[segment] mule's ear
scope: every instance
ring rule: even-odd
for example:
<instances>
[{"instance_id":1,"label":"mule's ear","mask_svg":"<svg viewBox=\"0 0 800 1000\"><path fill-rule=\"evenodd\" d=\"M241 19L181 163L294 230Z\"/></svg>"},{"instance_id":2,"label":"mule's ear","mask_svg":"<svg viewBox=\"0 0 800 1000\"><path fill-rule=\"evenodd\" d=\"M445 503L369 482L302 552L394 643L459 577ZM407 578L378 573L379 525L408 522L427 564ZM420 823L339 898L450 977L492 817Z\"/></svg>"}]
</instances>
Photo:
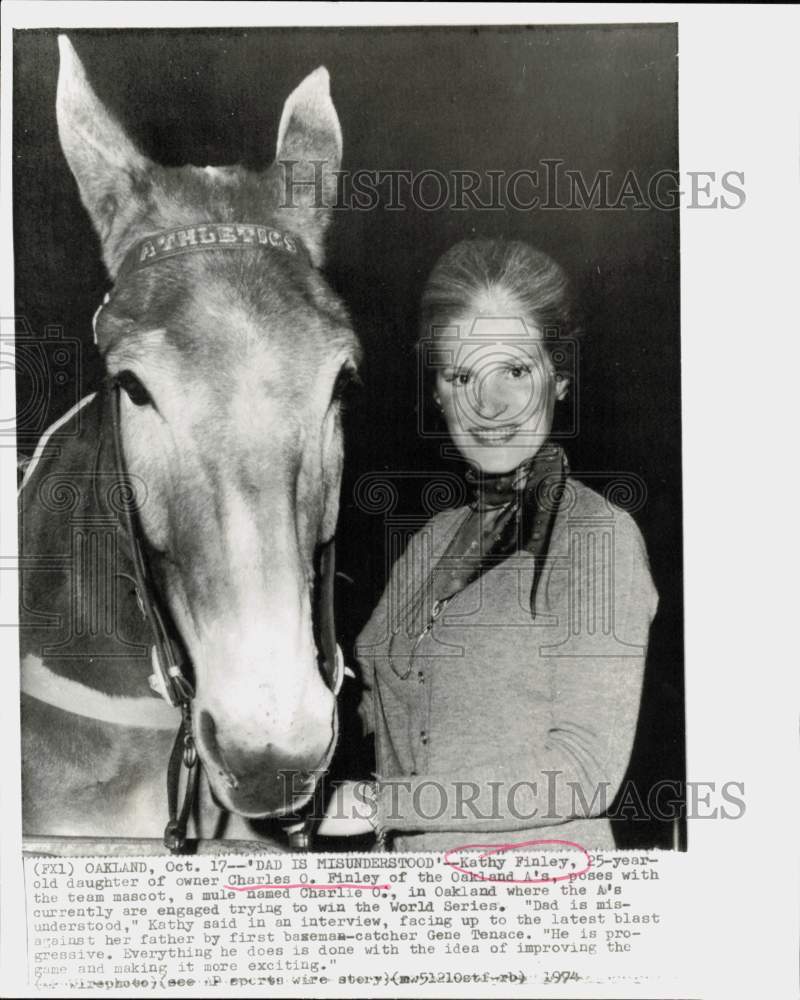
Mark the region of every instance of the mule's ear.
<instances>
[{"instance_id":1,"label":"mule's ear","mask_svg":"<svg viewBox=\"0 0 800 1000\"><path fill-rule=\"evenodd\" d=\"M73 46L66 36L59 35L60 65L56 105L59 136L64 154L78 185L82 201L101 240L105 262L113 276L125 247L120 245L125 231L141 210L142 192L147 188L146 179L152 164L133 144L119 124L108 111L92 89L83 66Z\"/></svg>"},{"instance_id":2,"label":"mule's ear","mask_svg":"<svg viewBox=\"0 0 800 1000\"><path fill-rule=\"evenodd\" d=\"M324 234L329 222L331 209L336 200L337 177L342 157L342 135L338 117L330 95L330 81L328 71L320 66L302 81L286 100L279 125L276 158L274 169L277 174L279 213L289 229L298 233L304 241L316 266L321 266L324 260Z\"/></svg>"}]
</instances>

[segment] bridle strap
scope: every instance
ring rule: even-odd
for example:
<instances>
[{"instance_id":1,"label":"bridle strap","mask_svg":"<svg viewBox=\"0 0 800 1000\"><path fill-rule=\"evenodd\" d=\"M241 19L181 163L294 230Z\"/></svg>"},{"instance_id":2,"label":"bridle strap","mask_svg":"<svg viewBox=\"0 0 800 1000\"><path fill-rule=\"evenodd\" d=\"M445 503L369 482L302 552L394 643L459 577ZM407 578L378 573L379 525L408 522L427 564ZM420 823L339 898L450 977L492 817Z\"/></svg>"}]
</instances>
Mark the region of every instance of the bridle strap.
<instances>
[{"instance_id":1,"label":"bridle strap","mask_svg":"<svg viewBox=\"0 0 800 1000\"><path fill-rule=\"evenodd\" d=\"M163 841L168 850L173 854L182 853L186 846L186 831L196 795L199 773L198 759L191 728L191 715L189 701L182 705L183 717L171 753L167 771L167 794L169 817L164 833ZM178 811L181 768L186 769L186 783L182 805Z\"/></svg>"},{"instance_id":2,"label":"bridle strap","mask_svg":"<svg viewBox=\"0 0 800 1000\"><path fill-rule=\"evenodd\" d=\"M184 852L186 844L186 833L197 789L199 770L192 732L191 704L195 691L182 671L175 647L160 609L151 583L134 513L135 492L131 486L131 496L126 498L129 502L120 504L120 511L129 546L140 607L153 636L153 673L151 684L172 706L180 706L182 717L167 769L167 792L169 816L163 839L166 848L173 854ZM121 387L117 381L111 381L110 388L115 471L122 482L127 476L121 432ZM183 805L178 811L178 795L182 766L187 773Z\"/></svg>"},{"instance_id":3,"label":"bridle strap","mask_svg":"<svg viewBox=\"0 0 800 1000\"><path fill-rule=\"evenodd\" d=\"M342 665L341 654L336 640L334 598L335 570L335 542L332 538L324 547L320 556L319 575L320 573L318 610L319 616L319 640L323 663L323 671L328 687L337 695L342 683Z\"/></svg>"},{"instance_id":4,"label":"bridle strap","mask_svg":"<svg viewBox=\"0 0 800 1000\"><path fill-rule=\"evenodd\" d=\"M303 244L293 233L260 223L235 222L231 223L197 223L151 234L133 244L127 252L117 272L117 280L134 272L179 255L210 251L231 251L248 250L276 252L308 260L308 254Z\"/></svg>"},{"instance_id":5,"label":"bridle strap","mask_svg":"<svg viewBox=\"0 0 800 1000\"><path fill-rule=\"evenodd\" d=\"M175 646L156 599L140 540L140 534L135 517L135 494L132 487L129 502L120 504L120 512L129 545L140 607L153 635L155 654L153 658L154 677L150 685L174 707L189 703L194 696L193 688L181 669ZM117 381L110 382L111 410L115 465L115 471L122 481L128 479L122 442L120 409L122 388Z\"/></svg>"}]
</instances>

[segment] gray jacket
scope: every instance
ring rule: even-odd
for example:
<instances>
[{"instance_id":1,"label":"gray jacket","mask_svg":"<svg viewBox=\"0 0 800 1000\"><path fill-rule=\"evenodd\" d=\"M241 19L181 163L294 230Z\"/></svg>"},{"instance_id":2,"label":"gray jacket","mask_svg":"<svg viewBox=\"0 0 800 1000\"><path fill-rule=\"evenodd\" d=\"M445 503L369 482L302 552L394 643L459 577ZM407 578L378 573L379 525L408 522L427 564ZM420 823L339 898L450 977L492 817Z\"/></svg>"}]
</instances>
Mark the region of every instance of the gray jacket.
<instances>
[{"instance_id":1,"label":"gray jacket","mask_svg":"<svg viewBox=\"0 0 800 1000\"><path fill-rule=\"evenodd\" d=\"M532 617L529 605L534 557L528 552L515 553L453 597L419 640L407 677L401 677L410 661L393 665L388 655L392 631L401 627L403 609L427 578L469 510L465 506L436 515L414 536L392 570L388 586L356 645L366 687L361 713L367 730L375 733L380 823L395 832L395 850L446 850L462 844L559 839L591 849L614 848L609 821L603 815L619 789L629 761L637 723L649 628L658 603L641 534L631 516L580 482L570 477L554 526Z\"/></svg>"}]
</instances>

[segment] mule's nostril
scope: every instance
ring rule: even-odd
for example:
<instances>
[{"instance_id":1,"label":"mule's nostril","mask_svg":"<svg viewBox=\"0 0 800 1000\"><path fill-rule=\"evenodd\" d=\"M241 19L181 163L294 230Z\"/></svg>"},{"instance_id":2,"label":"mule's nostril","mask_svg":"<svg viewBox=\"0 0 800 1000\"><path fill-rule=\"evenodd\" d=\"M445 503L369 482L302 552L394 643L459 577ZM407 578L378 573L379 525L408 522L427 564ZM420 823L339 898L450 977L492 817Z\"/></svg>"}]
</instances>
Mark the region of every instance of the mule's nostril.
<instances>
[{"instance_id":1,"label":"mule's nostril","mask_svg":"<svg viewBox=\"0 0 800 1000\"><path fill-rule=\"evenodd\" d=\"M207 710L202 710L199 719L199 736L201 743L213 759L213 763L219 774L231 788L236 789L239 783L226 761L216 737L216 725L212 716Z\"/></svg>"}]
</instances>

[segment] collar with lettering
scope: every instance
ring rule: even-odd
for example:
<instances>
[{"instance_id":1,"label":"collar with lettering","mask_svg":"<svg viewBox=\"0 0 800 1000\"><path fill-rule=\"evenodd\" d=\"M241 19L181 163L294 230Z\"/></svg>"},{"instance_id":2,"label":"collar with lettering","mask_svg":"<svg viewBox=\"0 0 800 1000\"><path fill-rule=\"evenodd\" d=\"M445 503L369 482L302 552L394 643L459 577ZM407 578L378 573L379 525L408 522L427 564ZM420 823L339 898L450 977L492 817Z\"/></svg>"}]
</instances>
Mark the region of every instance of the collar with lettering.
<instances>
[{"instance_id":1,"label":"collar with lettering","mask_svg":"<svg viewBox=\"0 0 800 1000\"><path fill-rule=\"evenodd\" d=\"M117 279L162 260L186 253L215 250L259 248L279 251L296 256L302 252L302 244L294 235L264 224L235 223L200 223L164 231L150 235L138 241L127 251L119 270Z\"/></svg>"}]
</instances>

